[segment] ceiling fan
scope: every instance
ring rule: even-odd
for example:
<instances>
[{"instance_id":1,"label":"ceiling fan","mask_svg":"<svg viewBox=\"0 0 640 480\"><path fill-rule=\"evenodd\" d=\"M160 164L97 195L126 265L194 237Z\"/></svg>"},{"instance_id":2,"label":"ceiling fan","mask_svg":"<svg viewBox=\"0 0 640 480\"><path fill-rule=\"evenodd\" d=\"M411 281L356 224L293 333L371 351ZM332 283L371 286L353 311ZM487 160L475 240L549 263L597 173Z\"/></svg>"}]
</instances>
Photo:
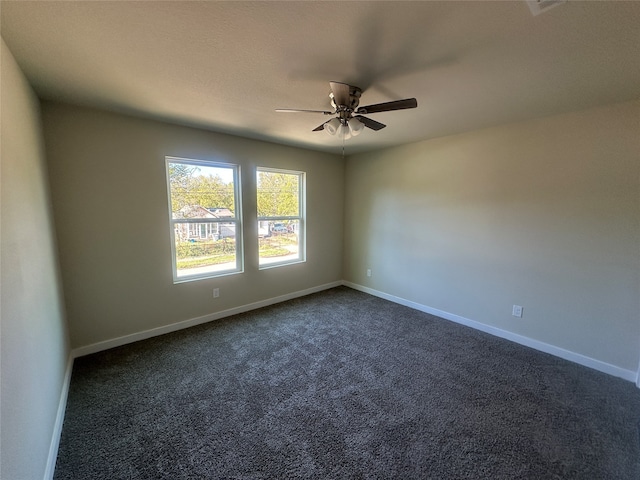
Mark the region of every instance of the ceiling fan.
<instances>
[{"instance_id":1,"label":"ceiling fan","mask_svg":"<svg viewBox=\"0 0 640 480\"><path fill-rule=\"evenodd\" d=\"M387 102L360 107L358 105L363 90L358 87L339 82L330 82L331 91L329 95L334 111L289 109L277 109L276 112L295 113L299 112L314 113L321 113L325 115L337 115L312 130L319 131L324 130L331 135L337 135L346 139L360 134L365 127L369 128L375 131L382 130L386 125L361 115L413 108L417 108L417 100L413 98Z\"/></svg>"}]
</instances>

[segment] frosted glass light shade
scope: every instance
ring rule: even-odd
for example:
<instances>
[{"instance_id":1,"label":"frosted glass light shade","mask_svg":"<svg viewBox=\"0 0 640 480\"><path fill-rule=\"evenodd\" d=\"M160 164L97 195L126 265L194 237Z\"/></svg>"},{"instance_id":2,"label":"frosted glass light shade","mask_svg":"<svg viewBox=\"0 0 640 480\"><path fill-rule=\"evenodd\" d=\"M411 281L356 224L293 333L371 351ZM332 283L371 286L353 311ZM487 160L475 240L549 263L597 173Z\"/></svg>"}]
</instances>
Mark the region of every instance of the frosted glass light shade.
<instances>
[{"instance_id":1,"label":"frosted glass light shade","mask_svg":"<svg viewBox=\"0 0 640 480\"><path fill-rule=\"evenodd\" d=\"M341 128L341 123L339 119L338 118L334 118L324 124L324 129L328 134L332 135L336 135L336 132L337 134L339 128Z\"/></svg>"},{"instance_id":2,"label":"frosted glass light shade","mask_svg":"<svg viewBox=\"0 0 640 480\"><path fill-rule=\"evenodd\" d=\"M342 124L340 128L339 133L340 137L344 139L345 140L350 139L352 135L349 126L345 124Z\"/></svg>"},{"instance_id":3,"label":"frosted glass light shade","mask_svg":"<svg viewBox=\"0 0 640 480\"><path fill-rule=\"evenodd\" d=\"M352 136L356 136L360 134L366 126L360 121L356 118L351 118L348 122L349 128Z\"/></svg>"}]
</instances>

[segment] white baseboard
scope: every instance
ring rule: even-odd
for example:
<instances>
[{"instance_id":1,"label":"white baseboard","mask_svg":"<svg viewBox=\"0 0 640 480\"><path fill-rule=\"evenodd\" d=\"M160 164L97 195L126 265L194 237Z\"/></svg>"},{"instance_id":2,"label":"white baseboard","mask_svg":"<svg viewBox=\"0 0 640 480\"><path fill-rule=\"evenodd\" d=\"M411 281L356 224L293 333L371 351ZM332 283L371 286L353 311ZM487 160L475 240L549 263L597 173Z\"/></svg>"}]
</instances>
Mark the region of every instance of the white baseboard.
<instances>
[{"instance_id":1,"label":"white baseboard","mask_svg":"<svg viewBox=\"0 0 640 480\"><path fill-rule=\"evenodd\" d=\"M549 344L488 325L450 313L430 307L360 285L345 281L344 285L357 290L406 306L448 320L482 331L561 358L635 383L640 389L640 366L638 372L631 371L602 361Z\"/></svg>"},{"instance_id":2,"label":"white baseboard","mask_svg":"<svg viewBox=\"0 0 640 480\"><path fill-rule=\"evenodd\" d=\"M295 292L195 318L186 320L144 331L92 344L72 350L71 357L75 358L183 329L293 299L342 285L448 320L473 328L564 359L635 383L640 389L640 365L637 372L625 369L596 359L527 337L457 315L417 303L364 286L346 281L338 281Z\"/></svg>"},{"instance_id":3,"label":"white baseboard","mask_svg":"<svg viewBox=\"0 0 640 480\"><path fill-rule=\"evenodd\" d=\"M343 285L342 281L334 282L287 294L280 296L267 299L214 313L191 319L186 320L140 332L100 342L77 348L72 351L73 358L76 358L142 340L187 328L212 321L271 305Z\"/></svg>"},{"instance_id":4,"label":"white baseboard","mask_svg":"<svg viewBox=\"0 0 640 480\"><path fill-rule=\"evenodd\" d=\"M54 428L52 434L49 452L44 476L44 480L51 480L53 479L60 442L67 402L72 372L73 362L73 356L69 355L67 362L65 373L58 406Z\"/></svg>"}]
</instances>

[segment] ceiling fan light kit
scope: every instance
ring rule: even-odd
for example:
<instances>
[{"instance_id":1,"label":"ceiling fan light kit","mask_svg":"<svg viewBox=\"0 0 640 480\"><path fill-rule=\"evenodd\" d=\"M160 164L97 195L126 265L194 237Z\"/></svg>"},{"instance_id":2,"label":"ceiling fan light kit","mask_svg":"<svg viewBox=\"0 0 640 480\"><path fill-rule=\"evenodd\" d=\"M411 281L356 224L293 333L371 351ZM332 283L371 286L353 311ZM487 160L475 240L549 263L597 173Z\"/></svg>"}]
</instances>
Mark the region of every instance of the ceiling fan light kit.
<instances>
[{"instance_id":1,"label":"ceiling fan light kit","mask_svg":"<svg viewBox=\"0 0 640 480\"><path fill-rule=\"evenodd\" d=\"M289 109L277 109L276 112L293 113L301 112L314 113L321 113L325 115L337 115L333 118L317 127L312 131L325 130L328 134L339 137L345 140L360 134L366 127L376 131L386 127L386 125L363 116L369 114L398 110L416 108L417 100L412 98L375 104L363 107L358 107L362 91L359 87L354 86L339 82L330 82L331 91L329 97L334 111Z\"/></svg>"},{"instance_id":2,"label":"ceiling fan light kit","mask_svg":"<svg viewBox=\"0 0 640 480\"><path fill-rule=\"evenodd\" d=\"M361 133L365 127L364 123L353 117L347 120L342 120L336 117L323 124L323 128L329 135L336 136L336 135L346 140Z\"/></svg>"}]
</instances>

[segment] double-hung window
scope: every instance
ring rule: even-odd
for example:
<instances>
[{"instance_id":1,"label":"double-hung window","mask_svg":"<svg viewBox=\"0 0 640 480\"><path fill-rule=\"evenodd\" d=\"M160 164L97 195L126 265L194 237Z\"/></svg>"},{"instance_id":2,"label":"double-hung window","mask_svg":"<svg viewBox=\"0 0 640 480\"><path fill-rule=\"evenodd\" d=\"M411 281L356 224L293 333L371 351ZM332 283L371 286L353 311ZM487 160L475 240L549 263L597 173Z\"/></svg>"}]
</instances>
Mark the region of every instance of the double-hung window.
<instances>
[{"instance_id":1,"label":"double-hung window","mask_svg":"<svg viewBox=\"0 0 640 480\"><path fill-rule=\"evenodd\" d=\"M257 172L257 196L259 259L259 267L263 268L301 262L305 261L305 172L272 169L258 167Z\"/></svg>"},{"instance_id":2,"label":"double-hung window","mask_svg":"<svg viewBox=\"0 0 640 480\"><path fill-rule=\"evenodd\" d=\"M166 157L166 163L172 243L173 271L174 282L211 277L243 271L242 244L242 228L240 198L239 166L225 163L169 157Z\"/></svg>"}]
</instances>

